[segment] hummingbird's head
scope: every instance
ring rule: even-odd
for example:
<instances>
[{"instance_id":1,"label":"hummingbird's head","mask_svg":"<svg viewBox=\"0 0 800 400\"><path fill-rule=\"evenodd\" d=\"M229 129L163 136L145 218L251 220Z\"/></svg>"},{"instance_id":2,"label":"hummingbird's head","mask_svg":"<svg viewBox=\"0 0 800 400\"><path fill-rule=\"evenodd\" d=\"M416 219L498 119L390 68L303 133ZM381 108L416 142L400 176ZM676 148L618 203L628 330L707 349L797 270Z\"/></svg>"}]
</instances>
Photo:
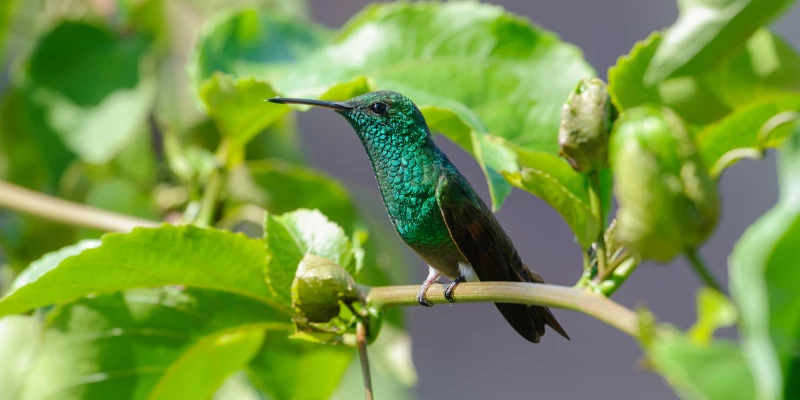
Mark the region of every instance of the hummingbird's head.
<instances>
[{"instance_id":1,"label":"hummingbird's head","mask_svg":"<svg viewBox=\"0 0 800 400\"><path fill-rule=\"evenodd\" d=\"M334 102L306 99L277 98L269 99L269 102L287 104L302 104L329 108L344 116L356 131L363 142L370 145L381 143L388 143L396 145L407 144L429 140L430 136L425 120L421 112L410 99L399 93L386 90L382 90L364 94L343 102Z\"/></svg>"}]
</instances>

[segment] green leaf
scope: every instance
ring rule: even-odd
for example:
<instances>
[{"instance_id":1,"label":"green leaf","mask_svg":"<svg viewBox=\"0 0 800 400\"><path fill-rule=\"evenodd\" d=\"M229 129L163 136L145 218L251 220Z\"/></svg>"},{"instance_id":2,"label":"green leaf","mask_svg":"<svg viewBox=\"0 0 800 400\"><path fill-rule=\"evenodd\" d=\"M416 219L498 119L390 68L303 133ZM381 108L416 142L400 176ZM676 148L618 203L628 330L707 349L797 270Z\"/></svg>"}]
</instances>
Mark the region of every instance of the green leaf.
<instances>
[{"instance_id":1,"label":"green leaf","mask_svg":"<svg viewBox=\"0 0 800 400\"><path fill-rule=\"evenodd\" d=\"M708 344L713 337L714 332L719 328L732 326L736 323L737 315L736 309L732 302L723 294L713 289L704 287L698 290L697 307L698 320L688 332L689 336L693 342L700 344Z\"/></svg>"},{"instance_id":2,"label":"green leaf","mask_svg":"<svg viewBox=\"0 0 800 400\"><path fill-rule=\"evenodd\" d=\"M793 47L778 35L763 27L755 32L747 41L743 49L735 53L732 57L704 76L708 83L723 102L733 107L745 105L758 100L770 99L782 94L800 92L800 57Z\"/></svg>"},{"instance_id":3,"label":"green leaf","mask_svg":"<svg viewBox=\"0 0 800 400\"><path fill-rule=\"evenodd\" d=\"M203 84L200 90L200 95L206 106L208 114L216 123L220 133L237 145L243 146L259 133L283 116L288 111L284 108L272 106L264 100L274 97L275 93L269 84L252 78L242 79L234 79L227 75L216 73Z\"/></svg>"},{"instance_id":4,"label":"green leaf","mask_svg":"<svg viewBox=\"0 0 800 400\"><path fill-rule=\"evenodd\" d=\"M285 315L255 299L232 293L209 290L168 287L156 289L138 289L86 298L58 308L48 316L40 352L26 383L22 399L205 399L210 397L228 375L245 367L260 347L264 331L272 329L286 330L290 325Z\"/></svg>"},{"instance_id":5,"label":"green leaf","mask_svg":"<svg viewBox=\"0 0 800 400\"><path fill-rule=\"evenodd\" d=\"M680 335L660 336L653 342L648 354L655 370L664 377L683 399L708 399L747 400L756 398L751 376L739 347L732 341L715 341L708 345L697 344Z\"/></svg>"},{"instance_id":6,"label":"green leaf","mask_svg":"<svg viewBox=\"0 0 800 400\"><path fill-rule=\"evenodd\" d=\"M781 151L779 164L780 194L778 204L747 229L735 246L729 260L729 269L731 293L739 308L741 337L743 350L755 379L758 397L765 399L793 398L800 394L800 373L797 366L800 361L797 351L800 346L800 294L797 290L800 280L797 267L797 245L800 241L800 124L795 120L792 134Z\"/></svg>"},{"instance_id":7,"label":"green leaf","mask_svg":"<svg viewBox=\"0 0 800 400\"><path fill-rule=\"evenodd\" d=\"M249 364L248 373L255 386L275 400L308 399L328 399L339 385L356 350L350 347L325 345L289 339L290 331L269 331L266 335L262 348Z\"/></svg>"},{"instance_id":8,"label":"green leaf","mask_svg":"<svg viewBox=\"0 0 800 400\"><path fill-rule=\"evenodd\" d=\"M771 118L785 111L800 111L800 96L789 96L778 99L755 103L736 112L713 124L708 126L698 133L695 139L704 164L718 176L723 169L732 165L741 158L742 153L751 150L757 155L767 149L780 146L786 137L786 132L781 130L774 133L764 132L762 128Z\"/></svg>"},{"instance_id":9,"label":"green leaf","mask_svg":"<svg viewBox=\"0 0 800 400\"><path fill-rule=\"evenodd\" d=\"M663 43L656 53L647 72L646 79L649 84L671 77L709 71L728 56L732 54L757 30L772 21L792 4L794 0L683 0L678 2L680 11L678 19L667 31Z\"/></svg>"},{"instance_id":10,"label":"green leaf","mask_svg":"<svg viewBox=\"0 0 800 400\"><path fill-rule=\"evenodd\" d=\"M645 70L663 41L661 33L655 32L645 40L636 43L629 54L621 57L615 66L609 68L609 91L614 102L621 110L632 108L648 103L667 105L689 122L698 125L705 125L718 120L734 110L758 101L774 100L777 95L800 92L800 57L778 36L763 29L758 31L748 40L747 45L713 69L702 73L662 80L653 85L645 85L644 80Z\"/></svg>"},{"instance_id":11,"label":"green leaf","mask_svg":"<svg viewBox=\"0 0 800 400\"><path fill-rule=\"evenodd\" d=\"M279 216L268 214L265 221L264 234L266 245L266 282L274 295L280 302L288 308L291 304L291 288L294 281L299 264L305 255L312 255L324 257L343 267L351 274L355 273L352 256L352 247L349 239L342 228L336 224L329 221L327 217L316 210L299 209Z\"/></svg>"},{"instance_id":12,"label":"green leaf","mask_svg":"<svg viewBox=\"0 0 800 400\"><path fill-rule=\"evenodd\" d=\"M152 76L140 74L145 69L149 40L137 35L120 36L105 28L84 22L64 21L41 37L34 48L30 61L28 88L34 101L46 110L46 118L42 122L48 124L57 134L66 146L87 162L101 164L110 161L146 121L155 93L155 82Z\"/></svg>"},{"instance_id":13,"label":"green leaf","mask_svg":"<svg viewBox=\"0 0 800 400\"><path fill-rule=\"evenodd\" d=\"M697 124L706 124L718 119L730 112L730 108L719 99L714 96L708 84L698 77L690 76L664 81L652 86L643 84L646 69L663 40L660 32L654 32L647 39L636 43L629 54L619 58L617 62L608 72L609 84L608 89L614 103L621 111L646 104L662 104L671 108L689 122Z\"/></svg>"},{"instance_id":14,"label":"green leaf","mask_svg":"<svg viewBox=\"0 0 800 400\"><path fill-rule=\"evenodd\" d=\"M325 29L320 26L296 19L282 16L269 7L254 9L244 9L221 15L205 26L190 57L189 72L193 92L199 100L203 83L218 71L238 77L248 77L285 68L294 61L306 55L321 45L324 41Z\"/></svg>"},{"instance_id":15,"label":"green leaf","mask_svg":"<svg viewBox=\"0 0 800 400\"><path fill-rule=\"evenodd\" d=\"M503 172L505 178L514 185L532 193L543 199L549 204L554 207L567 222L575 234L579 244L587 249L596 239L601 226L600 221L592 214L589 199L587 177L573 170L567 162L559 157L548 153L519 150L521 171L513 173Z\"/></svg>"},{"instance_id":16,"label":"green leaf","mask_svg":"<svg viewBox=\"0 0 800 400\"><path fill-rule=\"evenodd\" d=\"M40 346L41 324L37 317L29 316L8 316L0 319L0 359L4 360L3 367L0 371L0 398L7 399L18 399L27 377L35 360Z\"/></svg>"},{"instance_id":17,"label":"green leaf","mask_svg":"<svg viewBox=\"0 0 800 400\"><path fill-rule=\"evenodd\" d=\"M65 259L79 254L88 249L99 247L102 244L100 240L88 239L46 254L32 263L23 271L17 276L12 285L11 289L15 290L32 283L36 281L46 273L56 268Z\"/></svg>"},{"instance_id":18,"label":"green leaf","mask_svg":"<svg viewBox=\"0 0 800 400\"><path fill-rule=\"evenodd\" d=\"M41 268L41 275L23 285L19 285L0 300L0 315L23 312L37 307L74 300L92 293L105 293L134 288L179 285L225 291L259 300L269 307L281 308L276 302L264 280L265 254L262 241L247 238L243 235L212 229L203 229L191 226L174 226L166 225L159 228L138 228L127 234L106 234L99 247L85 250L76 256L67 258L60 263L50 263L51 268Z\"/></svg>"},{"instance_id":19,"label":"green leaf","mask_svg":"<svg viewBox=\"0 0 800 400\"><path fill-rule=\"evenodd\" d=\"M444 134L474 155L486 173L494 206L498 208L509 192L509 185L500 178L500 171L514 171L514 152L506 151L498 154L493 142L482 139L489 132L523 148L556 154L561 106L579 79L595 75L575 47L560 42L556 36L498 7L471 2L419 3L373 4L349 21L333 42L284 73L268 79L279 93L294 97L343 98L378 88L396 90L409 96L428 118L434 109L439 115L428 120L431 129Z\"/></svg>"}]
</instances>

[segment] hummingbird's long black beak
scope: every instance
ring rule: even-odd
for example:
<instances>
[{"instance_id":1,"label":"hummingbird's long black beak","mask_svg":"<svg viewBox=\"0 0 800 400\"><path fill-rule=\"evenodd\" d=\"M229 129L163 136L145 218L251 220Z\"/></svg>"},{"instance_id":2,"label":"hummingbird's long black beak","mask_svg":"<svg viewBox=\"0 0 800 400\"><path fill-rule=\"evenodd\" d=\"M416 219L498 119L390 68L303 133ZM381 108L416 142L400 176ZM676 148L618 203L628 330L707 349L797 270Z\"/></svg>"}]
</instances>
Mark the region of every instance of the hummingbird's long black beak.
<instances>
[{"instance_id":1,"label":"hummingbird's long black beak","mask_svg":"<svg viewBox=\"0 0 800 400\"><path fill-rule=\"evenodd\" d=\"M308 99L286 98L278 98L274 98L268 99L269 102L283 104L298 104L315 106L327 108L332 109L338 111L342 111L352 109L353 107L340 102L336 102Z\"/></svg>"}]
</instances>

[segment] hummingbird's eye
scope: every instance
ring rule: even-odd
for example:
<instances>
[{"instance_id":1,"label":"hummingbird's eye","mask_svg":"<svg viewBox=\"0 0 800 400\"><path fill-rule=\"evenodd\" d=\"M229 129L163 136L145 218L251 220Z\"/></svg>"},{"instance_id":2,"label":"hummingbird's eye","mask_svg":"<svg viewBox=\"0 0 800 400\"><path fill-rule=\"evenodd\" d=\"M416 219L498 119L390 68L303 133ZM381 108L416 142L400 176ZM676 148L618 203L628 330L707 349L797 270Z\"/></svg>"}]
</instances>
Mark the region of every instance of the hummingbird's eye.
<instances>
[{"instance_id":1,"label":"hummingbird's eye","mask_svg":"<svg viewBox=\"0 0 800 400\"><path fill-rule=\"evenodd\" d=\"M382 115L385 114L388 109L388 105L386 103L380 102L376 102L370 105L370 110L374 113L378 115Z\"/></svg>"}]
</instances>

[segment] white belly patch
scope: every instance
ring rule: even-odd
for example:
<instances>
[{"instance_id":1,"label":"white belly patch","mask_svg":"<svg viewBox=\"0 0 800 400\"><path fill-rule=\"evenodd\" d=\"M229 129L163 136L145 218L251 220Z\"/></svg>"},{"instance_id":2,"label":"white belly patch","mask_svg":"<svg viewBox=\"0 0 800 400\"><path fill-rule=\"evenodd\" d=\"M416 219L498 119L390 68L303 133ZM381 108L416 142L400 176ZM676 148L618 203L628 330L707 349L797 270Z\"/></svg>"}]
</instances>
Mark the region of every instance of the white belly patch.
<instances>
[{"instance_id":1,"label":"white belly patch","mask_svg":"<svg viewBox=\"0 0 800 400\"><path fill-rule=\"evenodd\" d=\"M479 281L479 280L473 268L469 264L465 263L459 263L459 271L460 275L465 277L467 282L475 282Z\"/></svg>"}]
</instances>

